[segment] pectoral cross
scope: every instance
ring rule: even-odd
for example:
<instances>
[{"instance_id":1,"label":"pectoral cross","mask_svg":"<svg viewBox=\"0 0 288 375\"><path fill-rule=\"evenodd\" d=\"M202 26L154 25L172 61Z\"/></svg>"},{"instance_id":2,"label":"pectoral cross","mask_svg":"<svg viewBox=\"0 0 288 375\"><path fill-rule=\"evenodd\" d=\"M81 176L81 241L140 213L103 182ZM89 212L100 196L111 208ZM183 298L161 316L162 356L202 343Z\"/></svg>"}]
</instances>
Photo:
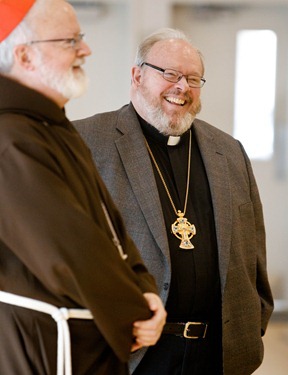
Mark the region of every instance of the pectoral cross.
<instances>
[{"instance_id":1,"label":"pectoral cross","mask_svg":"<svg viewBox=\"0 0 288 375\"><path fill-rule=\"evenodd\" d=\"M191 224L180 210L178 210L177 215L179 216L176 221L172 224L171 228L172 232L177 238L181 240L179 247L186 250L193 249L194 247L190 240L195 234L196 236L196 230L195 225Z\"/></svg>"}]
</instances>

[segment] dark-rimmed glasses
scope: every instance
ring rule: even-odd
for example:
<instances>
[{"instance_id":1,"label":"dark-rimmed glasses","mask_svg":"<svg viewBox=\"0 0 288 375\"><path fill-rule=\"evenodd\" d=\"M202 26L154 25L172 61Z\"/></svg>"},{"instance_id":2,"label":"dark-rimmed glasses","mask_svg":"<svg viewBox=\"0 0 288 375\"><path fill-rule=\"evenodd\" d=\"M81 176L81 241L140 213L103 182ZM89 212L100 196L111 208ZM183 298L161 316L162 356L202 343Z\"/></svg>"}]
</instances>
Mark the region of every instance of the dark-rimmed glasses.
<instances>
[{"instance_id":1,"label":"dark-rimmed glasses","mask_svg":"<svg viewBox=\"0 0 288 375\"><path fill-rule=\"evenodd\" d=\"M164 69L146 62L142 62L141 67L145 65L161 72L164 79L170 82L175 83L179 82L184 76L187 82L187 83L190 88L202 88L206 81L206 79L202 77L191 75L185 75L180 72L177 71L172 69Z\"/></svg>"},{"instance_id":2,"label":"dark-rimmed glasses","mask_svg":"<svg viewBox=\"0 0 288 375\"><path fill-rule=\"evenodd\" d=\"M70 38L49 39L45 40L37 40L24 43L26 45L31 45L41 43L54 43L61 42L68 47L70 47L74 49L78 49L82 40L84 39L85 35L84 33L79 33L76 37Z\"/></svg>"}]
</instances>

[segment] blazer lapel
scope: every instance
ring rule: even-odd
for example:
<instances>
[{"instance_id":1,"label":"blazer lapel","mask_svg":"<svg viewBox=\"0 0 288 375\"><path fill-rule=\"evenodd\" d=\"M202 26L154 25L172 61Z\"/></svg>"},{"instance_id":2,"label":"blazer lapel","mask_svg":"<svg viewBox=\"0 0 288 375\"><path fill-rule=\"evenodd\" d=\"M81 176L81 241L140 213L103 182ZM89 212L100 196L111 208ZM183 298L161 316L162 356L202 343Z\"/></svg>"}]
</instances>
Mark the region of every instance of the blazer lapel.
<instances>
[{"instance_id":1,"label":"blazer lapel","mask_svg":"<svg viewBox=\"0 0 288 375\"><path fill-rule=\"evenodd\" d=\"M221 279L222 293L225 286L228 267L230 254L232 212L231 211L231 192L229 184L229 177L226 157L221 145L217 144L213 138L212 134L203 127L202 126L200 121L196 120L193 125L195 128L195 132L205 167L210 187L213 205L217 238L220 274Z\"/></svg>"},{"instance_id":2,"label":"blazer lapel","mask_svg":"<svg viewBox=\"0 0 288 375\"><path fill-rule=\"evenodd\" d=\"M120 114L118 119L117 128L122 134L115 142L124 167L136 198L147 223L159 247L166 257L169 259L169 249L164 220L156 183L149 155L144 141L144 137L135 112L131 104L124 108ZM201 126L201 121L195 120L193 125L207 174L212 198L214 213L219 255L219 263L222 291L224 290L229 262L231 237L231 193L229 183L229 177L226 157L221 145L217 144L208 129Z\"/></svg>"},{"instance_id":3,"label":"blazer lapel","mask_svg":"<svg viewBox=\"0 0 288 375\"><path fill-rule=\"evenodd\" d=\"M137 117L131 105L121 111L118 121L117 128L123 135L116 140L116 145L132 188L139 205L149 227L159 247L166 257L169 259L169 248L165 228L164 219L153 170L148 152L144 141L144 137Z\"/></svg>"}]
</instances>

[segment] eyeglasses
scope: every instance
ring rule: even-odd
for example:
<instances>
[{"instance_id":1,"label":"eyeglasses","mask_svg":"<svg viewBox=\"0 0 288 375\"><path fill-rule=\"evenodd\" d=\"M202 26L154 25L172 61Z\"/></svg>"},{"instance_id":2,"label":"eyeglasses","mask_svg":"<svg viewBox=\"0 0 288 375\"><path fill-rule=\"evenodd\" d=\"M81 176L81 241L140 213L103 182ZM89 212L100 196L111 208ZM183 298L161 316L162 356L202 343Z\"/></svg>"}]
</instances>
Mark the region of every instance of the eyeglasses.
<instances>
[{"instance_id":1,"label":"eyeglasses","mask_svg":"<svg viewBox=\"0 0 288 375\"><path fill-rule=\"evenodd\" d=\"M66 43L66 47L70 47L74 49L79 49L81 41L84 39L85 35L84 33L79 33L76 37L72 38L65 38L55 39L41 40L31 41L24 44L29 45L31 45L41 43L60 42L64 43L64 46Z\"/></svg>"},{"instance_id":2,"label":"eyeglasses","mask_svg":"<svg viewBox=\"0 0 288 375\"><path fill-rule=\"evenodd\" d=\"M203 87L206 81L206 79L205 78L192 75L185 75L175 70L171 69L163 69L161 68L146 62L141 63L141 67L144 65L148 66L152 68L161 72L164 79L170 82L175 83L179 82L182 78L183 77L185 77L189 87L194 88L199 88Z\"/></svg>"}]
</instances>

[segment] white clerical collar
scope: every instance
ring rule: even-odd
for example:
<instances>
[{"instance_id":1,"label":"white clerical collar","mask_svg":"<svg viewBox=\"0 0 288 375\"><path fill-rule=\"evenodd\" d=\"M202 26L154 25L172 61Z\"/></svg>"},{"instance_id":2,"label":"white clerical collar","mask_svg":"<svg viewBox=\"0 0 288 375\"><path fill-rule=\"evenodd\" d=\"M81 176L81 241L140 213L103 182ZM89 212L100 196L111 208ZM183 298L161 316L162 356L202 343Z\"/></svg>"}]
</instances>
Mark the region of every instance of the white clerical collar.
<instances>
[{"instance_id":1,"label":"white clerical collar","mask_svg":"<svg viewBox=\"0 0 288 375\"><path fill-rule=\"evenodd\" d=\"M167 145L170 146L176 146L180 141L181 137L179 136L169 136L168 138Z\"/></svg>"}]
</instances>

